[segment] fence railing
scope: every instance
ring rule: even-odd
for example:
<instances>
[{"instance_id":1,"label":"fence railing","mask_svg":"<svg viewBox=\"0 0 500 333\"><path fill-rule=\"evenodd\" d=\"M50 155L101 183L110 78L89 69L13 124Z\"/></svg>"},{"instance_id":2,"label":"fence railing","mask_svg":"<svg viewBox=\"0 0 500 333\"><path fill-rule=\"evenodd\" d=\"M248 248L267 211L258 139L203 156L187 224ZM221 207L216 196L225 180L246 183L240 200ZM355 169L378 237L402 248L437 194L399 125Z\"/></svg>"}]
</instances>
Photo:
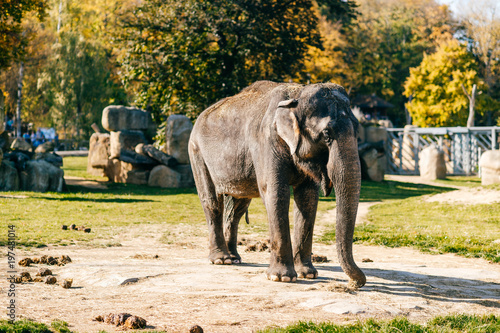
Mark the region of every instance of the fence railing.
<instances>
[{"instance_id":1,"label":"fence railing","mask_svg":"<svg viewBox=\"0 0 500 333\"><path fill-rule=\"evenodd\" d=\"M444 152L447 169L447 174L460 175L469 175L477 173L479 158L484 151L494 149L498 149L500 136L500 127L473 127L469 128L457 127L427 128L407 127L406 129L400 128L387 129L388 133L388 138L386 143L387 155L388 160L386 173L390 174L419 175L419 155L422 150L431 144L435 144L441 148Z\"/></svg>"}]
</instances>

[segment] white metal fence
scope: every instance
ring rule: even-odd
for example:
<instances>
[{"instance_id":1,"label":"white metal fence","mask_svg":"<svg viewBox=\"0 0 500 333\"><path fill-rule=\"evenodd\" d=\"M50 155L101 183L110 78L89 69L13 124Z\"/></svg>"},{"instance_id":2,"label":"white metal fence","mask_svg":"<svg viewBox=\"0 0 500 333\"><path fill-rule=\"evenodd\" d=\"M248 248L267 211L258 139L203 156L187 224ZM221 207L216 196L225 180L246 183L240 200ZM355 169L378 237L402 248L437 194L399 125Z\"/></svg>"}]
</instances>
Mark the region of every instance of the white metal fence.
<instances>
[{"instance_id":1,"label":"white metal fence","mask_svg":"<svg viewBox=\"0 0 500 333\"><path fill-rule=\"evenodd\" d=\"M460 175L470 175L478 172L478 165L479 159L482 153L487 150L498 149L500 136L500 127L473 127L469 128L457 127L427 128L407 127L406 129L400 128L387 129L388 133L388 138L386 144L388 162L386 174L419 175L419 154L423 149L432 144L436 144L444 151L447 168L447 174Z\"/></svg>"}]
</instances>

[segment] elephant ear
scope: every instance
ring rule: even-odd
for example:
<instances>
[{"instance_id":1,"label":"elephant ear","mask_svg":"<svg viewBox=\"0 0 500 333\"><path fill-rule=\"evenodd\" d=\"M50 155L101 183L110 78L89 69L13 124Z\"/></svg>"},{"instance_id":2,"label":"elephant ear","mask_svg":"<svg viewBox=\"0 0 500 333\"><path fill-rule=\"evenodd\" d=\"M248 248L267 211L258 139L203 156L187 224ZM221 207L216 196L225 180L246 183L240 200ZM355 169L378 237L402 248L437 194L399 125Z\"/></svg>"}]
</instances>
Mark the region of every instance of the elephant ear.
<instances>
[{"instance_id":1,"label":"elephant ear","mask_svg":"<svg viewBox=\"0 0 500 333\"><path fill-rule=\"evenodd\" d=\"M274 121L278 135L286 142L290 149L291 155L295 154L299 144L300 136L300 131L298 121L295 114L289 109L295 107L298 103L297 99L288 100L279 102Z\"/></svg>"}]
</instances>

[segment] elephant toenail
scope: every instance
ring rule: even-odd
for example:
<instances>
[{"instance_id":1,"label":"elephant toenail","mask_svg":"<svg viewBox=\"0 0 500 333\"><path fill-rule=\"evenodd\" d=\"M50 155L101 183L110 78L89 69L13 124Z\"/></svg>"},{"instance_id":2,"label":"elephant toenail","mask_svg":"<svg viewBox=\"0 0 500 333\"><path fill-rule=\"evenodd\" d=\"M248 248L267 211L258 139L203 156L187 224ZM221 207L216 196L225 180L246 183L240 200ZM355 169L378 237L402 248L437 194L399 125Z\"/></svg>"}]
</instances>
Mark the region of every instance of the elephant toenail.
<instances>
[{"instance_id":1,"label":"elephant toenail","mask_svg":"<svg viewBox=\"0 0 500 333\"><path fill-rule=\"evenodd\" d=\"M306 277L308 279L314 279L315 278L315 274L314 274L310 273L312 274L307 274Z\"/></svg>"},{"instance_id":2,"label":"elephant toenail","mask_svg":"<svg viewBox=\"0 0 500 333\"><path fill-rule=\"evenodd\" d=\"M284 282L290 282L291 280L291 278L287 276L283 276L281 280Z\"/></svg>"},{"instance_id":3,"label":"elephant toenail","mask_svg":"<svg viewBox=\"0 0 500 333\"><path fill-rule=\"evenodd\" d=\"M240 264L240 260L236 259L231 262L234 264Z\"/></svg>"},{"instance_id":4,"label":"elephant toenail","mask_svg":"<svg viewBox=\"0 0 500 333\"><path fill-rule=\"evenodd\" d=\"M223 263L221 259L216 259L214 262L214 264L219 265Z\"/></svg>"},{"instance_id":5,"label":"elephant toenail","mask_svg":"<svg viewBox=\"0 0 500 333\"><path fill-rule=\"evenodd\" d=\"M293 277L292 280L292 282L296 282L297 281L297 277Z\"/></svg>"},{"instance_id":6,"label":"elephant toenail","mask_svg":"<svg viewBox=\"0 0 500 333\"><path fill-rule=\"evenodd\" d=\"M228 265L232 264L232 260L230 259L225 259L224 262L224 264Z\"/></svg>"},{"instance_id":7,"label":"elephant toenail","mask_svg":"<svg viewBox=\"0 0 500 333\"><path fill-rule=\"evenodd\" d=\"M280 278L279 277L275 275L271 275L270 280L275 281L280 281Z\"/></svg>"}]
</instances>

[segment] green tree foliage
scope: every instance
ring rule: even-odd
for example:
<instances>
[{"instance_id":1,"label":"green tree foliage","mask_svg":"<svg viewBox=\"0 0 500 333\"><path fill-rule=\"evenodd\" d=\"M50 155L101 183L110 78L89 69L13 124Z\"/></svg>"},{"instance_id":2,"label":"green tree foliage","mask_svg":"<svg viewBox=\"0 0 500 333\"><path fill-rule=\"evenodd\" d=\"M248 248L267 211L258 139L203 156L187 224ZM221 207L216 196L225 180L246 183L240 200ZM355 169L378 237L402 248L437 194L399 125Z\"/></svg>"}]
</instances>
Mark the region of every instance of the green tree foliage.
<instances>
[{"instance_id":1,"label":"green tree foliage","mask_svg":"<svg viewBox=\"0 0 500 333\"><path fill-rule=\"evenodd\" d=\"M242 1L214 0L188 0L184 1L168 0L147 0L122 18L123 28L118 38L125 49L121 59L124 76L129 84L134 84L137 92L137 104L152 111L156 121L161 122L162 114L181 113L194 117L206 107L221 98L234 94L249 84L259 79L284 80L291 78L303 68L303 61L309 45L321 46L316 17L310 0L281 1L277 0Z\"/></svg>"},{"instance_id":2,"label":"green tree foliage","mask_svg":"<svg viewBox=\"0 0 500 333\"><path fill-rule=\"evenodd\" d=\"M421 127L466 126L469 111L469 102L467 96L463 93L462 84L470 94L473 84L478 84L478 91L483 91L487 88L480 79L478 72L478 65L473 54L468 51L465 45L460 44L455 40L443 43L434 54L426 55L419 66L410 70L411 74L405 84L405 97L413 96L411 102L407 103L407 108L413 119L414 124ZM478 95L476 106L476 113L482 114L489 101L483 95Z\"/></svg>"},{"instance_id":3,"label":"green tree foliage","mask_svg":"<svg viewBox=\"0 0 500 333\"><path fill-rule=\"evenodd\" d=\"M23 29L21 23L22 19L30 12L35 12L39 19L43 19L46 14L47 4L47 0L22 0L8 1L0 1L0 70L7 68L13 60L18 60L24 55L24 47L28 44L28 39L26 35L23 35Z\"/></svg>"}]
</instances>

